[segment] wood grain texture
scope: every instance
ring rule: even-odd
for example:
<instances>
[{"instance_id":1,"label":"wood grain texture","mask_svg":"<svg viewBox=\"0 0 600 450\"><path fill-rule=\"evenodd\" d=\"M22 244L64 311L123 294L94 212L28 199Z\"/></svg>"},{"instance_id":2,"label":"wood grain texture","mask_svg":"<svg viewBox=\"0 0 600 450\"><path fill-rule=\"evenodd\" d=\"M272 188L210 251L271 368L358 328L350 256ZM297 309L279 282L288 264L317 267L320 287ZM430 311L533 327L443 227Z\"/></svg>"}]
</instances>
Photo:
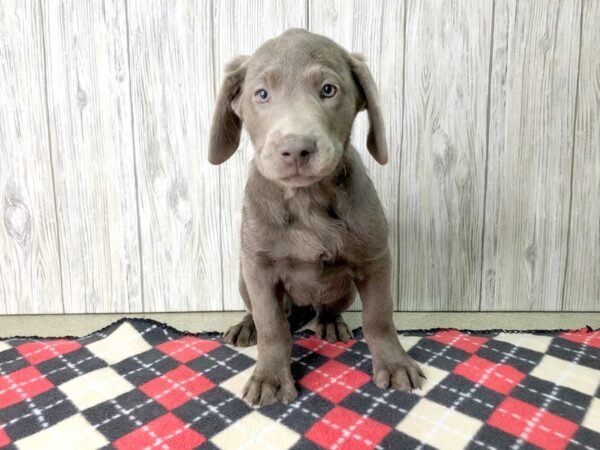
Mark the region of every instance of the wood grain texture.
<instances>
[{"instance_id":1,"label":"wood grain texture","mask_svg":"<svg viewBox=\"0 0 600 450\"><path fill-rule=\"evenodd\" d=\"M301 27L331 37L350 51L364 54L379 88L390 153L390 164L380 167L366 152L367 115L360 113L351 137L374 181L389 222L393 269L393 293L397 310L527 310L600 311L600 2L595 0L153 0L28 1L0 0L0 314L98 312L243 310L238 288L241 207L252 147L245 131L238 152L219 168L207 162L208 133L215 95L222 79L224 65L237 54L250 54L265 41L291 27Z\"/></svg>"},{"instance_id":2,"label":"wood grain texture","mask_svg":"<svg viewBox=\"0 0 600 450\"><path fill-rule=\"evenodd\" d=\"M402 104L403 84L404 20L404 1L383 0L373 1L366 0L354 1L314 1L309 2L310 24L311 31L328 36L352 52L360 53L366 57L367 63L378 86L390 155L389 162L386 166L381 166L371 158L366 148L368 121L366 112L361 112L358 116L353 129L352 142L361 155L376 188L385 211L389 226L389 242L392 259L392 294L396 307L404 307L398 301L398 240L397 195L401 170L400 146L402 131L402 120L403 110L397 106ZM351 309L361 310L360 298L357 298Z\"/></svg>"},{"instance_id":3,"label":"wood grain texture","mask_svg":"<svg viewBox=\"0 0 600 450\"><path fill-rule=\"evenodd\" d=\"M63 312L57 231L45 96L43 39L40 7L38 2L13 2L0 3L0 314L45 313L58 313Z\"/></svg>"},{"instance_id":4,"label":"wood grain texture","mask_svg":"<svg viewBox=\"0 0 600 450\"><path fill-rule=\"evenodd\" d=\"M136 154L145 311L222 310L222 255L219 243L219 188L213 168L206 161L209 120L214 99L212 52L211 1L196 2L159 0L136 0L128 2L129 44L135 150Z\"/></svg>"},{"instance_id":5,"label":"wood grain texture","mask_svg":"<svg viewBox=\"0 0 600 450\"><path fill-rule=\"evenodd\" d=\"M496 0L490 112L490 129L481 310L561 310L567 238L577 72L578 68L581 6L579 1L540 0L524 2Z\"/></svg>"},{"instance_id":6,"label":"wood grain texture","mask_svg":"<svg viewBox=\"0 0 600 450\"><path fill-rule=\"evenodd\" d=\"M584 0L582 15L581 45L579 67L579 76L575 130L573 173L571 182L572 194L570 221L570 230L564 295L562 306L562 310L600 310L600 25L600 2L593 0Z\"/></svg>"},{"instance_id":7,"label":"wood grain texture","mask_svg":"<svg viewBox=\"0 0 600 450\"><path fill-rule=\"evenodd\" d=\"M237 55L253 53L265 40L276 36L289 28L295 27L306 28L306 1L290 0L254 0L241 2L234 0L220 0L214 2L214 52L216 88L220 86L225 64ZM253 155L253 149L247 133L243 132L239 149L230 159L218 168L211 168L210 181L214 182L217 178L215 174L219 173L220 198L221 252L223 276L222 282L223 306L225 310L240 310L245 308L238 290L239 272L241 211L244 188L250 162Z\"/></svg>"},{"instance_id":8,"label":"wood grain texture","mask_svg":"<svg viewBox=\"0 0 600 450\"><path fill-rule=\"evenodd\" d=\"M128 71L125 7L123 0L85 2L67 1L56 4L51 0L46 0L43 6L50 128L58 216L65 313L142 311L139 253Z\"/></svg>"},{"instance_id":9,"label":"wood grain texture","mask_svg":"<svg viewBox=\"0 0 600 450\"><path fill-rule=\"evenodd\" d=\"M399 262L399 281L400 305L407 310L477 310L479 301L483 223L489 62L492 22L492 1L473 2L466 0L442 1L408 1L406 16L405 93L403 106L402 175L398 192Z\"/></svg>"}]
</instances>

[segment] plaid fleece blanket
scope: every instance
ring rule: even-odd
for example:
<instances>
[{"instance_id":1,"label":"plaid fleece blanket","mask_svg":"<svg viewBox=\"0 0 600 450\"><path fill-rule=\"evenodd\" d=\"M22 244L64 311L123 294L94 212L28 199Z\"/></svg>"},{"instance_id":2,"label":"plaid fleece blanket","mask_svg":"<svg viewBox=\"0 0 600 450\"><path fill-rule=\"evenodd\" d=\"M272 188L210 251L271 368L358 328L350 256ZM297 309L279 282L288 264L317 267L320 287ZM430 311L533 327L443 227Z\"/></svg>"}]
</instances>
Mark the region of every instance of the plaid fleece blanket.
<instances>
[{"instance_id":1,"label":"plaid fleece blanket","mask_svg":"<svg viewBox=\"0 0 600 450\"><path fill-rule=\"evenodd\" d=\"M371 359L360 330L356 330L354 341L332 344L318 339L309 331L295 334L292 355L292 371L300 393L296 402L253 409L240 400L240 393L256 362L256 347L241 349L225 346L219 333L187 334L154 321L126 319L84 337L55 339L15 338L0 341L0 449L175 449L360 449L565 449L600 449L600 332L587 329L559 332L471 332L452 330L436 330L398 333L403 345L420 364L428 378L423 389L410 393L379 389L370 381Z\"/></svg>"}]
</instances>

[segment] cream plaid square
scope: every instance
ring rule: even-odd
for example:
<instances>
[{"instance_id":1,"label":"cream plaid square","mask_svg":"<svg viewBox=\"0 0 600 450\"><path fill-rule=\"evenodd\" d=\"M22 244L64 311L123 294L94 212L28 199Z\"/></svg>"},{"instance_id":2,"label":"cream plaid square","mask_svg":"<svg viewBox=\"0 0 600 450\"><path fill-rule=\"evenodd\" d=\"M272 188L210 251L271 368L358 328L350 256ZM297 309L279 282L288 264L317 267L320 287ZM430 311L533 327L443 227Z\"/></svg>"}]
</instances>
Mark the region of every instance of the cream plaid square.
<instances>
[{"instance_id":1,"label":"cream plaid square","mask_svg":"<svg viewBox=\"0 0 600 450\"><path fill-rule=\"evenodd\" d=\"M553 337L540 335L528 334L501 333L493 339L506 342L513 345L526 348L541 353L546 353L549 347Z\"/></svg>"},{"instance_id":2,"label":"cream plaid square","mask_svg":"<svg viewBox=\"0 0 600 450\"><path fill-rule=\"evenodd\" d=\"M479 421L457 411L423 398L396 427L396 429L422 442L438 448L442 448L446 450L463 449L472 439L483 424Z\"/></svg>"},{"instance_id":3,"label":"cream plaid square","mask_svg":"<svg viewBox=\"0 0 600 450\"><path fill-rule=\"evenodd\" d=\"M600 399L597 398L593 398L590 404L587 412L582 423L582 425L592 430L600 431Z\"/></svg>"},{"instance_id":4,"label":"cream plaid square","mask_svg":"<svg viewBox=\"0 0 600 450\"><path fill-rule=\"evenodd\" d=\"M241 398L243 391L243 389L247 381L251 376L254 370L255 366L254 365L239 373L225 381L220 384L220 388L221 387L233 393L236 397Z\"/></svg>"},{"instance_id":5,"label":"cream plaid square","mask_svg":"<svg viewBox=\"0 0 600 450\"><path fill-rule=\"evenodd\" d=\"M105 437L99 432L80 414L70 417L52 426L16 442L17 447L21 450L63 450L67 449L86 450L94 450L103 447L109 443Z\"/></svg>"},{"instance_id":6,"label":"cream plaid square","mask_svg":"<svg viewBox=\"0 0 600 450\"><path fill-rule=\"evenodd\" d=\"M240 448L242 445L245 450L260 450L289 448L297 442L300 437L300 435L287 427L263 415L257 411L254 411L233 424L213 437L211 441L221 448L226 449Z\"/></svg>"},{"instance_id":7,"label":"cream plaid square","mask_svg":"<svg viewBox=\"0 0 600 450\"><path fill-rule=\"evenodd\" d=\"M7 350L13 347L10 346L10 345L5 342L0 342L0 352Z\"/></svg>"},{"instance_id":8,"label":"cream plaid square","mask_svg":"<svg viewBox=\"0 0 600 450\"><path fill-rule=\"evenodd\" d=\"M593 397L598 386L598 371L584 366L549 355L545 355L539 363L530 374L533 376L549 381L555 384L573 389L584 393Z\"/></svg>"},{"instance_id":9,"label":"cream plaid square","mask_svg":"<svg viewBox=\"0 0 600 450\"><path fill-rule=\"evenodd\" d=\"M420 396L424 396L432 389L436 386L440 384L450 373L436 367L428 365L421 363L419 366L427 378L423 381L423 385L422 389L418 390L414 390L413 393Z\"/></svg>"},{"instance_id":10,"label":"cream plaid square","mask_svg":"<svg viewBox=\"0 0 600 450\"><path fill-rule=\"evenodd\" d=\"M86 409L108 400L112 399L135 388L134 386L112 369L107 367L80 376L69 381L57 387L81 410Z\"/></svg>"},{"instance_id":11,"label":"cream plaid square","mask_svg":"<svg viewBox=\"0 0 600 450\"><path fill-rule=\"evenodd\" d=\"M123 323L113 332L109 336L105 338L90 344L86 347L93 353L111 365L115 364L125 359L146 351L152 348L144 339L136 329L129 323Z\"/></svg>"},{"instance_id":12,"label":"cream plaid square","mask_svg":"<svg viewBox=\"0 0 600 450\"><path fill-rule=\"evenodd\" d=\"M400 341L403 347L407 352L423 338L422 336L400 336Z\"/></svg>"}]
</instances>

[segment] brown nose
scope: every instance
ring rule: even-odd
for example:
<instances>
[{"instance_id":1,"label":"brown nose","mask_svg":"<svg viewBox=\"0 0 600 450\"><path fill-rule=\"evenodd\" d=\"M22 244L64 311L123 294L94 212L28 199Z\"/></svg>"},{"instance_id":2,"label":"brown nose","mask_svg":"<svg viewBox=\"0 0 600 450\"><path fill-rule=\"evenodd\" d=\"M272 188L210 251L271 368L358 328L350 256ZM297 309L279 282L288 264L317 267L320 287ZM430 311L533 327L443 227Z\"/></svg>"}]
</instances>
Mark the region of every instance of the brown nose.
<instances>
[{"instance_id":1,"label":"brown nose","mask_svg":"<svg viewBox=\"0 0 600 450\"><path fill-rule=\"evenodd\" d=\"M304 136L290 135L284 138L278 145L278 149L280 156L285 163L290 164L306 164L310 158L310 155L316 151L316 148L314 139Z\"/></svg>"}]
</instances>

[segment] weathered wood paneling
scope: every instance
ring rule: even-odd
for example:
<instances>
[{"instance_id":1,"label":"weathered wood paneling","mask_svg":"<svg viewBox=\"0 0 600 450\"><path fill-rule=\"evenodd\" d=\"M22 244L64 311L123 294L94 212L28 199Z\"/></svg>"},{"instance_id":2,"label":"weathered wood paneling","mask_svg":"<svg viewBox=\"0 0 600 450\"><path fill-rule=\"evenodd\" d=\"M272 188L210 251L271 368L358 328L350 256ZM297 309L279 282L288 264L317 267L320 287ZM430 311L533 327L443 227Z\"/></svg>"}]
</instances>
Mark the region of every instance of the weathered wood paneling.
<instances>
[{"instance_id":1,"label":"weathered wood paneling","mask_svg":"<svg viewBox=\"0 0 600 450\"><path fill-rule=\"evenodd\" d=\"M216 84L216 90L220 87L224 65L234 57L241 54L250 54L266 40L276 36L291 27L306 27L306 1L290 0L281 1L275 0L254 0L242 2L234 0L214 1L214 53ZM220 195L221 255L223 267L222 289L223 295L223 305L225 310L235 310L244 309L244 305L238 291L241 212L244 186L253 150L247 133L243 132L239 150L228 161L218 168L210 167L210 182L214 183L219 179ZM206 152L203 156L206 162Z\"/></svg>"},{"instance_id":2,"label":"weathered wood paneling","mask_svg":"<svg viewBox=\"0 0 600 450\"><path fill-rule=\"evenodd\" d=\"M496 0L490 107L490 130L487 180L482 302L482 310L561 310L566 256L576 89L579 54L581 2L577 1L540 0L524 2L512 0Z\"/></svg>"},{"instance_id":3,"label":"weathered wood paneling","mask_svg":"<svg viewBox=\"0 0 600 450\"><path fill-rule=\"evenodd\" d=\"M405 86L401 173L398 203L400 308L411 310L472 310L478 308L480 284L485 173L489 66L493 1L422 1L407 2L406 23Z\"/></svg>"},{"instance_id":4,"label":"weathered wood paneling","mask_svg":"<svg viewBox=\"0 0 600 450\"><path fill-rule=\"evenodd\" d=\"M123 0L86 2L66 1L58 3L48 0L43 5L50 130L57 204L65 313L97 312L142 311L142 301L134 172L134 159L132 141L125 6Z\"/></svg>"},{"instance_id":5,"label":"weathered wood paneling","mask_svg":"<svg viewBox=\"0 0 600 450\"><path fill-rule=\"evenodd\" d=\"M398 296L398 222L397 217L399 180L401 172L401 163L400 148L403 110L397 106L402 104L403 82L404 24L404 2L392 0L362 1L311 1L309 5L310 18L309 22L311 31L328 36L349 50L364 55L380 92L382 111L386 127L386 136L389 147L390 157L387 166L381 166L371 158L366 148L366 139L368 128L367 112L360 113L353 129L352 143L360 153L378 192L388 220L390 232L389 243L393 263L392 270L392 293L395 303ZM358 310L362 309L358 297L351 309ZM385 42L385 49L381 46L381 42Z\"/></svg>"},{"instance_id":6,"label":"weathered wood paneling","mask_svg":"<svg viewBox=\"0 0 600 450\"><path fill-rule=\"evenodd\" d=\"M585 0L583 4L582 19L582 35L575 131L575 142L573 174L571 182L572 192L569 239L565 288L562 306L562 310L600 310L600 2L593 0Z\"/></svg>"},{"instance_id":7,"label":"weathered wood paneling","mask_svg":"<svg viewBox=\"0 0 600 450\"><path fill-rule=\"evenodd\" d=\"M208 1L195 2L159 0L145 1L128 1L129 47L133 112L134 142L137 171L145 311L218 310L222 308L222 255L219 243L219 191L213 169L206 160L209 121L214 97L214 69L212 61L212 3Z\"/></svg>"},{"instance_id":8,"label":"weathered wood paneling","mask_svg":"<svg viewBox=\"0 0 600 450\"><path fill-rule=\"evenodd\" d=\"M215 95L221 83L225 63L238 54L250 54L266 40L291 27L302 27L329 36L351 51L363 53L379 87L390 152L390 164L381 167L366 153L367 116L360 113L351 138L370 172L388 217L393 265L393 293L398 310L600 310L600 33L600 2L593 0L246 0L156 0L28 1L6 0L0 8L0 313L114 312L243 309L238 287L241 207L246 176L253 151L246 132L239 151L221 167L211 166L207 160L208 133Z\"/></svg>"},{"instance_id":9,"label":"weathered wood paneling","mask_svg":"<svg viewBox=\"0 0 600 450\"><path fill-rule=\"evenodd\" d=\"M42 27L39 2L21 2L13 1L0 4L0 314L37 313L63 313L60 273L60 263L48 131L44 76L45 72Z\"/></svg>"}]
</instances>

